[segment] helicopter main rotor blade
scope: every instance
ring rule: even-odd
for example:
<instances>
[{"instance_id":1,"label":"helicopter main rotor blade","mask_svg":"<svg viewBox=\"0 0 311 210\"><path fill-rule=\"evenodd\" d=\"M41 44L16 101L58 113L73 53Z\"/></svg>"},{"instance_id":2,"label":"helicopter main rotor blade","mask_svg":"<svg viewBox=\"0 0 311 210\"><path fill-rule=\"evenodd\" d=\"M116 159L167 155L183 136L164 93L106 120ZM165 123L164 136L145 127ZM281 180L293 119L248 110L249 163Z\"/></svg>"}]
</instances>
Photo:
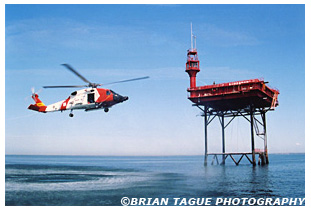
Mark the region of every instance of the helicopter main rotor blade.
<instances>
[{"instance_id":1,"label":"helicopter main rotor blade","mask_svg":"<svg viewBox=\"0 0 311 210\"><path fill-rule=\"evenodd\" d=\"M133 81L145 79L149 78L149 76L147 76L143 77L136 78L125 80L108 83L102 84L99 85L106 85L120 83Z\"/></svg>"},{"instance_id":2,"label":"helicopter main rotor blade","mask_svg":"<svg viewBox=\"0 0 311 210\"><path fill-rule=\"evenodd\" d=\"M61 64L64 66L75 74L81 79L85 82L91 84L93 84L89 81L84 77L80 74L68 64Z\"/></svg>"},{"instance_id":3,"label":"helicopter main rotor blade","mask_svg":"<svg viewBox=\"0 0 311 210\"><path fill-rule=\"evenodd\" d=\"M83 87L89 87L86 85L66 85L64 86L43 86L43 88L68 88Z\"/></svg>"}]
</instances>

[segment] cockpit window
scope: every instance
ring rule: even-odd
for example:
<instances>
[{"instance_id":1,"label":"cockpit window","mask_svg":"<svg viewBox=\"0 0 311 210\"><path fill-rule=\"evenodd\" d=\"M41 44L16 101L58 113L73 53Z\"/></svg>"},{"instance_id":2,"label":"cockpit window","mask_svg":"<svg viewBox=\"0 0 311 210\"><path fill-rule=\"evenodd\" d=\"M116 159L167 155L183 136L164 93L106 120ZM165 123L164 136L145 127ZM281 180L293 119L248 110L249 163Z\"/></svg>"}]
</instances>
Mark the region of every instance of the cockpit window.
<instances>
[{"instance_id":1,"label":"cockpit window","mask_svg":"<svg viewBox=\"0 0 311 210\"><path fill-rule=\"evenodd\" d=\"M77 93L77 91L75 91L70 94L73 96L75 96Z\"/></svg>"},{"instance_id":2,"label":"cockpit window","mask_svg":"<svg viewBox=\"0 0 311 210\"><path fill-rule=\"evenodd\" d=\"M107 90L106 93L106 95L110 95L111 94L109 90Z\"/></svg>"}]
</instances>

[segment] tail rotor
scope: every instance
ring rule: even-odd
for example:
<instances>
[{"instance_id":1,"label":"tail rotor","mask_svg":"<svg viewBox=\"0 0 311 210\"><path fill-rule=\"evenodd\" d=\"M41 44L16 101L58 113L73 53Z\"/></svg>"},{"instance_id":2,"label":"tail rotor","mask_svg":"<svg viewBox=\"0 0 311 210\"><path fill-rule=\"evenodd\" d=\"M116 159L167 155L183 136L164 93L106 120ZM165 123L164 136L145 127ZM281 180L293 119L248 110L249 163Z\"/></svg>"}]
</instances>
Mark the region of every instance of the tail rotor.
<instances>
[{"instance_id":1,"label":"tail rotor","mask_svg":"<svg viewBox=\"0 0 311 210\"><path fill-rule=\"evenodd\" d=\"M35 92L35 88L33 87L31 87L32 96L34 96Z\"/></svg>"},{"instance_id":2,"label":"tail rotor","mask_svg":"<svg viewBox=\"0 0 311 210\"><path fill-rule=\"evenodd\" d=\"M34 87L31 87L31 95L26 97L25 96L25 101L28 101L30 97L31 98L34 98L36 94L38 95L42 90L42 88L40 89L36 92Z\"/></svg>"},{"instance_id":3,"label":"tail rotor","mask_svg":"<svg viewBox=\"0 0 311 210\"><path fill-rule=\"evenodd\" d=\"M35 93L35 89L36 88L32 87L31 88L32 95L30 96L35 97L35 95L38 95L42 90L42 88L40 89L36 92Z\"/></svg>"}]
</instances>

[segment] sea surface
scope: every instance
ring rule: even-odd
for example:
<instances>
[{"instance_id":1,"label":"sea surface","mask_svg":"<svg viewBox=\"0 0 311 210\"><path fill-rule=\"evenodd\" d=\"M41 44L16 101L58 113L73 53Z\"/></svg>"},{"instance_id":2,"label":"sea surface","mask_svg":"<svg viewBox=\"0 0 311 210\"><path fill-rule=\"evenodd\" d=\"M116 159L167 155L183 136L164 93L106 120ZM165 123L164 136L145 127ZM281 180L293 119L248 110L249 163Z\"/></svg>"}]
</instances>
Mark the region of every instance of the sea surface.
<instances>
[{"instance_id":1,"label":"sea surface","mask_svg":"<svg viewBox=\"0 0 311 210\"><path fill-rule=\"evenodd\" d=\"M71 206L82 206L121 205L122 197L135 198L165 198L169 199L168 205L174 205L173 198L211 198L213 202L218 198L305 198L305 154L269 154L270 165L252 167L245 157L239 166L235 166L231 159L227 159L226 165L211 165L209 159L208 167L203 167L204 156L198 156L129 157L95 156L30 156L6 155L5 164L5 201L6 205L26 206L31 205L40 206L44 205Z\"/></svg>"}]
</instances>

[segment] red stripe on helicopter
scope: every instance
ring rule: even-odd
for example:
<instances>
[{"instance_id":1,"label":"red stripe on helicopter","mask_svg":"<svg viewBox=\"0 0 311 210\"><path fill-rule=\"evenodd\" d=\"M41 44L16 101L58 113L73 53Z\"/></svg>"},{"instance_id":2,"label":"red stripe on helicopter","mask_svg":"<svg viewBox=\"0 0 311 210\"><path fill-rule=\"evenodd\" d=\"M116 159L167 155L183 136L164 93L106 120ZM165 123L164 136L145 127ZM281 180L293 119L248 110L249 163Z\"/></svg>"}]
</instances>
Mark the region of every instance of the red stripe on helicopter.
<instances>
[{"instance_id":1,"label":"red stripe on helicopter","mask_svg":"<svg viewBox=\"0 0 311 210\"><path fill-rule=\"evenodd\" d=\"M65 100L64 101L61 106L60 110L66 110L66 107L69 101L70 97L69 97Z\"/></svg>"}]
</instances>

